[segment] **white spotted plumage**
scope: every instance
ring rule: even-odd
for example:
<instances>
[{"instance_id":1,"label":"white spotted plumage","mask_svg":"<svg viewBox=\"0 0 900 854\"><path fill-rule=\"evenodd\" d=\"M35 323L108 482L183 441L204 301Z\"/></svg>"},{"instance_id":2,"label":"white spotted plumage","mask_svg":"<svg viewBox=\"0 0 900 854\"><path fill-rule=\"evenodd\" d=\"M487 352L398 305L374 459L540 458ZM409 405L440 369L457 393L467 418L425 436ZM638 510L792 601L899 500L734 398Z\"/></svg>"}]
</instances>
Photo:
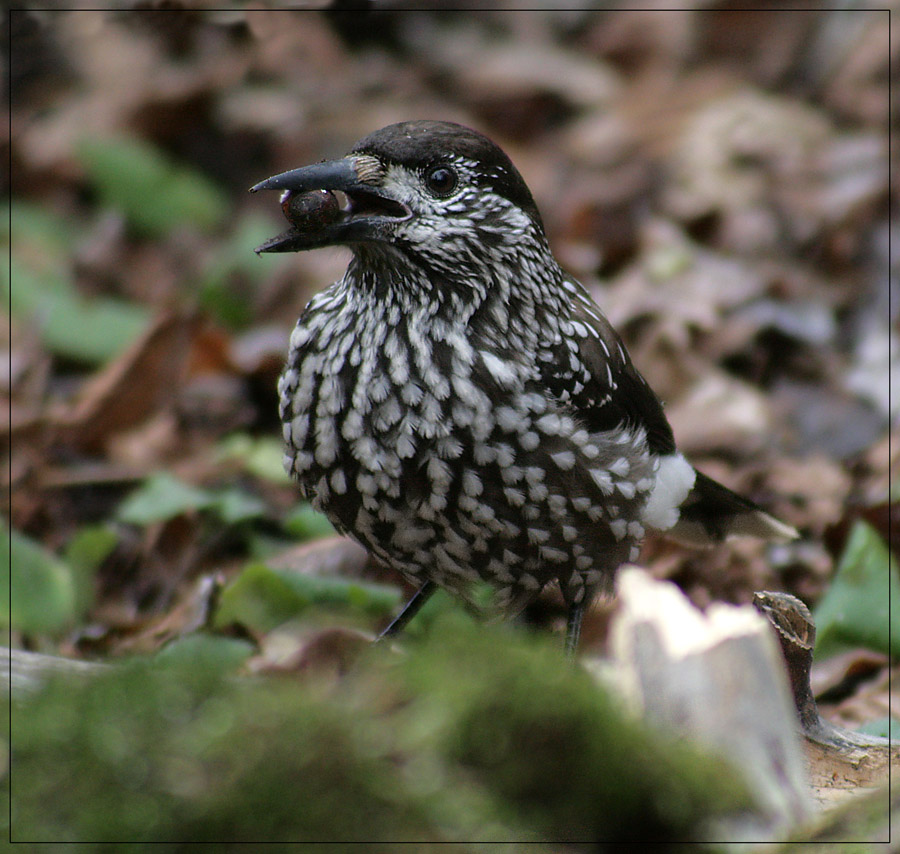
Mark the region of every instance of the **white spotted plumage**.
<instances>
[{"instance_id":1,"label":"white spotted plumage","mask_svg":"<svg viewBox=\"0 0 900 854\"><path fill-rule=\"evenodd\" d=\"M298 479L316 507L380 559L417 581L433 580L464 595L474 580L494 582L506 607L520 607L549 581L557 580L571 609L588 601L624 561L635 559L647 527L665 530L677 526L682 508L695 491L698 476L678 452L658 400L631 364L623 345L585 289L562 271L550 252L537 208L511 161L485 137L450 123L414 122L391 126L364 139L333 171L344 182L349 169L359 180L341 220L293 237L303 249L328 244L332 232L354 250L345 277L312 299L291 335L289 357L279 385L287 470ZM435 164L455 179L448 190L428 185ZM291 187L301 169L258 186ZM732 514L748 513L738 498ZM320 163L313 174L332 174Z\"/></svg>"}]
</instances>

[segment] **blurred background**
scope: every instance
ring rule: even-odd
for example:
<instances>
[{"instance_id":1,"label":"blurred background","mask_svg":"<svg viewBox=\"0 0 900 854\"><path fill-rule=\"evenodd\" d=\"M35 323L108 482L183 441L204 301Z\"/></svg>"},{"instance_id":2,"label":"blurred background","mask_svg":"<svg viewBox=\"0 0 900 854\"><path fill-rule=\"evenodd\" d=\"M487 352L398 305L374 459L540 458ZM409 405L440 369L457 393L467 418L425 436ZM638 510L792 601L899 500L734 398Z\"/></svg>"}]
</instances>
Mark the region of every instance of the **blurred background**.
<instances>
[{"instance_id":1,"label":"blurred background","mask_svg":"<svg viewBox=\"0 0 900 854\"><path fill-rule=\"evenodd\" d=\"M3 359L5 474L13 489L2 498L12 558L11 644L86 657L152 648L201 625L259 636L287 618L321 606L335 619L377 630L400 602L402 581L372 569L353 549L295 547L330 530L302 504L282 473L275 387L292 325L311 295L341 275L349 257L342 249L257 258L252 249L285 227L275 194L248 195L246 188L273 173L342 154L360 137L391 122L419 118L454 120L484 132L505 148L534 192L558 260L587 286L623 336L637 365L664 401L680 446L697 466L802 530L802 541L776 549L745 541L703 553L648 541L641 562L659 577L675 580L700 606L717 599L745 603L756 589L789 590L820 609L820 633L852 657L828 675L833 688L852 670L879 687L865 702L886 703L887 665L888 541L900 523L889 441L898 403L896 270L889 254L889 75L898 58L886 11L865 8L789 10L709 0L689 10L555 9L414 12L375 2L375 11L276 11L175 0L150 0L119 11L6 11L2 44L10 46L11 125L1 133L11 168L8 176L10 269ZM297 576L365 581L364 594L343 595L340 585L298 587ZM585 643L600 648L607 619L602 602L587 621ZM551 591L532 618L554 624L562 614ZM868 579L862 590L837 583L842 565ZM858 705L845 708L845 721L873 716Z\"/></svg>"}]
</instances>

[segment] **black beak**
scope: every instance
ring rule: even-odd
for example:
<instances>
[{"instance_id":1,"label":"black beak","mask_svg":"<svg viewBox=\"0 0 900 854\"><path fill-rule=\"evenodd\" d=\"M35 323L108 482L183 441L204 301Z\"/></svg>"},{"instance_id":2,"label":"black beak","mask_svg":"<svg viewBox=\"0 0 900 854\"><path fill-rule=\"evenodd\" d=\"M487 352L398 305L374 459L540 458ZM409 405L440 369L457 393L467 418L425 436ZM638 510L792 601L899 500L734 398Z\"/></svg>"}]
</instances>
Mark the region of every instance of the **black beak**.
<instances>
[{"instance_id":1,"label":"black beak","mask_svg":"<svg viewBox=\"0 0 900 854\"><path fill-rule=\"evenodd\" d=\"M382 176L380 165L371 156L350 156L343 159L319 163L275 175L253 186L249 192L272 189L284 191L281 198L283 212L291 224L291 228L256 248L256 253L298 251L332 245L387 239L392 225L412 215L407 206L388 197L377 183ZM346 194L347 203L342 208L332 190Z\"/></svg>"},{"instance_id":2,"label":"black beak","mask_svg":"<svg viewBox=\"0 0 900 854\"><path fill-rule=\"evenodd\" d=\"M285 172L271 177L251 187L249 192L254 193L261 190L278 189L299 193L315 190L331 190L348 191L361 188L356 169L356 158L348 158L342 160L323 162Z\"/></svg>"}]
</instances>

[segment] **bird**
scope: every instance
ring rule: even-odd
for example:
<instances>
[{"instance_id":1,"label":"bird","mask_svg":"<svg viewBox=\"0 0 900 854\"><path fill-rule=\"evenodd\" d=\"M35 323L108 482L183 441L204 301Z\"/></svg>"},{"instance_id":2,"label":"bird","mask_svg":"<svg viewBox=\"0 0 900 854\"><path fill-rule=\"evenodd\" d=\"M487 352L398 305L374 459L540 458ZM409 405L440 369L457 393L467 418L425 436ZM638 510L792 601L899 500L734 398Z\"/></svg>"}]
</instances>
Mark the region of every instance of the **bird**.
<instances>
[{"instance_id":1,"label":"bird","mask_svg":"<svg viewBox=\"0 0 900 854\"><path fill-rule=\"evenodd\" d=\"M565 652L574 656L585 610L597 594L609 594L619 565L636 560L648 530L694 544L714 543L736 534L783 542L797 537L796 530L694 468L678 450L662 404L633 363L622 340L584 286L564 271L551 252L541 215L526 182L501 148L481 132L447 121L417 120L394 123L362 138L345 156L283 172L256 184L250 191L278 190L289 229L256 248L257 255L344 245L352 253L344 276L311 298L291 333L288 356L277 386L287 472L299 482L302 494L342 532L359 542L377 561L399 572L418 589L381 637L396 635L439 587L469 601L475 582L488 582L500 614L516 615L549 583L557 582L566 606Z\"/></svg>"}]
</instances>

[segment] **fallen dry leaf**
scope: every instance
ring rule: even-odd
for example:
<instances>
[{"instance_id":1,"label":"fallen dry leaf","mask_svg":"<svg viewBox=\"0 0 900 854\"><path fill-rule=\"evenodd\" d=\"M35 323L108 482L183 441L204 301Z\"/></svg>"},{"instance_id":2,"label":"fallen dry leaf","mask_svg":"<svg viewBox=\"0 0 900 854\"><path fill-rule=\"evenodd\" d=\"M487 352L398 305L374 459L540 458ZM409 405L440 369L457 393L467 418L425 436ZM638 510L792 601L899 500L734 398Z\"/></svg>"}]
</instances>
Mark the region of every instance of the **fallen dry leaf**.
<instances>
[{"instance_id":1,"label":"fallen dry leaf","mask_svg":"<svg viewBox=\"0 0 900 854\"><path fill-rule=\"evenodd\" d=\"M56 441L88 450L99 450L114 433L137 426L151 414L171 404L183 377L192 340L199 326L199 316L189 314L165 313L158 316L145 333L122 354L86 383L77 401L71 405L62 405L51 412L48 420Z\"/></svg>"},{"instance_id":2,"label":"fallen dry leaf","mask_svg":"<svg viewBox=\"0 0 900 854\"><path fill-rule=\"evenodd\" d=\"M370 646L374 640L374 636L357 630L339 627L305 631L285 627L269 633L262 641L261 654L249 660L246 666L248 671L255 674L287 674L294 673L334 679L344 675Z\"/></svg>"}]
</instances>

